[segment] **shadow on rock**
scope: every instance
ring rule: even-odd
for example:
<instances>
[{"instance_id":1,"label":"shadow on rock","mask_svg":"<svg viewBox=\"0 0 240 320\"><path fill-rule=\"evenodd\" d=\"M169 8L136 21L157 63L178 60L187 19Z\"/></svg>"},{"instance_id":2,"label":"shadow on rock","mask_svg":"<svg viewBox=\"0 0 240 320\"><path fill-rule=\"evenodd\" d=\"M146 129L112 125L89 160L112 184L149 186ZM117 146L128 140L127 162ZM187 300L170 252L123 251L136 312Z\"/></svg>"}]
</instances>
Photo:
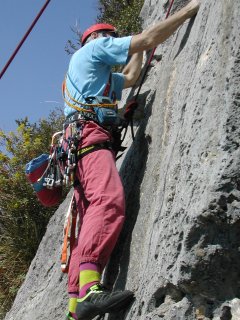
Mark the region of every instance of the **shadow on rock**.
<instances>
[{"instance_id":1,"label":"shadow on rock","mask_svg":"<svg viewBox=\"0 0 240 320\"><path fill-rule=\"evenodd\" d=\"M191 19L186 30L185 35L184 35L179 47L178 51L173 60L175 60L177 57L181 52L184 48L186 44L190 34L192 27L194 23L195 17Z\"/></svg>"},{"instance_id":2,"label":"shadow on rock","mask_svg":"<svg viewBox=\"0 0 240 320\"><path fill-rule=\"evenodd\" d=\"M150 142L148 136L146 136L145 131L148 121L152 111L152 105L156 94L153 94L145 107L145 116L138 129L134 140L121 167L120 174L122 178L125 191L126 201L126 218L125 223L117 244L112 254L111 258L105 271L104 280L104 284L109 288L124 289L126 284L130 254L130 250L132 234L137 218L140 206L140 188L144 176L148 154L149 144ZM123 319L123 315L119 313L118 317L114 314L113 318L110 316L109 320L114 319Z\"/></svg>"}]
</instances>

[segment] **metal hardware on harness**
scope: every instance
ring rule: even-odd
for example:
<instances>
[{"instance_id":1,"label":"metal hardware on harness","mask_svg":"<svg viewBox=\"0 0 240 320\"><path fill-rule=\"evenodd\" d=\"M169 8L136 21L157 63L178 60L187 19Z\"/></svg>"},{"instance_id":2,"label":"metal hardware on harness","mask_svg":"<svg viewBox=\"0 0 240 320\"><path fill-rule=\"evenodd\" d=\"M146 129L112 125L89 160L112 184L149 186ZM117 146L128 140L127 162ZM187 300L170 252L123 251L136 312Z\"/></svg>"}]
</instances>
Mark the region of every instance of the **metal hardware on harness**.
<instances>
[{"instance_id":1,"label":"metal hardware on harness","mask_svg":"<svg viewBox=\"0 0 240 320\"><path fill-rule=\"evenodd\" d=\"M59 166L59 164L57 160L57 147L52 145L52 153L49 158L49 163L47 168L43 176L43 186L44 186L49 189L53 189L55 187L60 187L62 184L62 177L61 170Z\"/></svg>"},{"instance_id":2,"label":"metal hardware on harness","mask_svg":"<svg viewBox=\"0 0 240 320\"><path fill-rule=\"evenodd\" d=\"M74 114L68 117L67 118L65 121L64 126L66 127L73 122L80 120L90 120L97 121L97 117L96 114L86 112L76 111Z\"/></svg>"},{"instance_id":3,"label":"metal hardware on harness","mask_svg":"<svg viewBox=\"0 0 240 320\"><path fill-rule=\"evenodd\" d=\"M64 132L63 131L55 133L52 137L51 148L51 152L48 160L48 164L45 170L42 175L38 180L39 183L43 178L43 186L44 186L49 189L53 189L54 187L58 187L62 186L63 182L63 174L61 170L60 164L64 161L64 153L62 149L62 137L60 139L59 138L57 143L54 142L55 138L60 135L63 136Z\"/></svg>"},{"instance_id":4,"label":"metal hardware on harness","mask_svg":"<svg viewBox=\"0 0 240 320\"><path fill-rule=\"evenodd\" d=\"M74 176L75 170L77 163L77 151L79 143L81 139L82 133L82 124L81 124L76 121L74 121L68 125L68 132L69 130L67 141L68 144L66 152L67 154L66 164L64 170L64 177L63 182L66 186L70 186L74 181Z\"/></svg>"},{"instance_id":5,"label":"metal hardware on harness","mask_svg":"<svg viewBox=\"0 0 240 320\"><path fill-rule=\"evenodd\" d=\"M43 183L43 186L45 186L50 189L52 189L54 185L55 181L54 178L54 174L50 174L52 175L49 175L45 178L44 179L45 183Z\"/></svg>"},{"instance_id":6,"label":"metal hardware on harness","mask_svg":"<svg viewBox=\"0 0 240 320\"><path fill-rule=\"evenodd\" d=\"M61 170L58 164L56 167L56 175L55 186L61 186L62 184L62 180L61 176L62 178L61 172Z\"/></svg>"}]
</instances>

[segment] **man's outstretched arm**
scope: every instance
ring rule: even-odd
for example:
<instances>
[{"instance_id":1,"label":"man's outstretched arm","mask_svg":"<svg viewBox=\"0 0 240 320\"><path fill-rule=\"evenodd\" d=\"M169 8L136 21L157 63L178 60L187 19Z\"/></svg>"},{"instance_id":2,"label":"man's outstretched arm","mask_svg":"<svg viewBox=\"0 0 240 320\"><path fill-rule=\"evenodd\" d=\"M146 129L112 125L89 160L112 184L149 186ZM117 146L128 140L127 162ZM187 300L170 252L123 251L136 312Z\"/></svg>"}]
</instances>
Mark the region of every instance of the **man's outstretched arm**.
<instances>
[{"instance_id":1,"label":"man's outstretched arm","mask_svg":"<svg viewBox=\"0 0 240 320\"><path fill-rule=\"evenodd\" d=\"M177 29L180 26L188 19L196 15L200 5L200 0L192 0L190 3L176 13L171 16L167 19L163 21L158 22L154 25L144 31L143 33L133 36L131 42L129 51L129 55L139 52L143 52L143 51L152 49L160 44L170 37Z\"/></svg>"}]
</instances>

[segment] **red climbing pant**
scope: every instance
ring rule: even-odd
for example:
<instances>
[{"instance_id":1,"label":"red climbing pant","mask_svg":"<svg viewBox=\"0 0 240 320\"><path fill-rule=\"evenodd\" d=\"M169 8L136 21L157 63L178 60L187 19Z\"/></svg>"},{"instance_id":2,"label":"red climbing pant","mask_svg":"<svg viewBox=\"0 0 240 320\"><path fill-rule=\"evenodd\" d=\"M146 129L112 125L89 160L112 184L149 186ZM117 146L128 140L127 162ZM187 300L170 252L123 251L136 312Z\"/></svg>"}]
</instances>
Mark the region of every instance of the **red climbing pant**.
<instances>
[{"instance_id":1,"label":"red climbing pant","mask_svg":"<svg viewBox=\"0 0 240 320\"><path fill-rule=\"evenodd\" d=\"M85 262L93 262L99 264L102 270L103 270L109 259L111 253L119 236L124 221L125 207L125 198L122 183L116 168L114 154L109 150L102 149L88 154L78 161L78 165L76 175L80 183L76 186L74 191L78 209L80 216L80 223L81 225L79 235L71 256L69 269L68 288L68 292L78 292L79 288L79 264ZM83 137L86 137L83 142L83 146L90 145L85 142L89 135L85 135L89 127L84 127ZM100 130L98 137L105 134L100 127L95 124L96 130ZM91 124L91 131L93 125Z\"/></svg>"}]
</instances>

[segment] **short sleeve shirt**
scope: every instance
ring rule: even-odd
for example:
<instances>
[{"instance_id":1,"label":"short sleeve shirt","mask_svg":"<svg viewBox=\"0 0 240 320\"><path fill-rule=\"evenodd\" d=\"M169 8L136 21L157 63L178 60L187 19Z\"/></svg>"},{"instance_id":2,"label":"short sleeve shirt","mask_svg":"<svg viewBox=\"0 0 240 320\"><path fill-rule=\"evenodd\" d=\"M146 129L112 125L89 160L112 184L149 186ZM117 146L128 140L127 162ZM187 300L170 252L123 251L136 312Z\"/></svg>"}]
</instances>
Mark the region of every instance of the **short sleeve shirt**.
<instances>
[{"instance_id":1,"label":"short sleeve shirt","mask_svg":"<svg viewBox=\"0 0 240 320\"><path fill-rule=\"evenodd\" d=\"M108 37L102 37L91 41L74 53L70 61L69 68L66 77L66 86L71 96L76 100L84 103L86 98L90 96L102 96L109 80L112 67L116 65L125 65L127 62L129 49L132 36L127 37L118 38ZM113 92L117 100L121 99L122 92L124 84L124 76L120 73L112 73L109 96L111 99ZM75 109L71 108L65 102L65 107L64 111L66 117L75 112ZM71 100L71 103L78 105Z\"/></svg>"}]
</instances>

